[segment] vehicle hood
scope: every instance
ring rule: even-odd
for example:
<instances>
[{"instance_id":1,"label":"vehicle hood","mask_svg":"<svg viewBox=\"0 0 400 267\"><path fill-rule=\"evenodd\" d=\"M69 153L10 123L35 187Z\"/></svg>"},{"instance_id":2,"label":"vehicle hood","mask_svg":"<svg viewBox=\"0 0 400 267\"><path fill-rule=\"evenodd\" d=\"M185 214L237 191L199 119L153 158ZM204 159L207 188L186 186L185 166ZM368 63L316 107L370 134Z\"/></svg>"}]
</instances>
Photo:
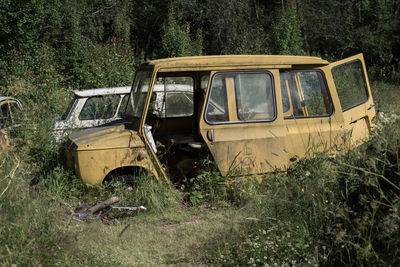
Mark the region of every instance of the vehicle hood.
<instances>
[{"instance_id":1,"label":"vehicle hood","mask_svg":"<svg viewBox=\"0 0 400 267\"><path fill-rule=\"evenodd\" d=\"M92 128L73 133L70 135L66 144L67 148L71 150L93 150L112 149L132 147L144 146L143 142L136 131L125 129L125 124L118 124L120 125L115 125L99 127Z\"/></svg>"}]
</instances>

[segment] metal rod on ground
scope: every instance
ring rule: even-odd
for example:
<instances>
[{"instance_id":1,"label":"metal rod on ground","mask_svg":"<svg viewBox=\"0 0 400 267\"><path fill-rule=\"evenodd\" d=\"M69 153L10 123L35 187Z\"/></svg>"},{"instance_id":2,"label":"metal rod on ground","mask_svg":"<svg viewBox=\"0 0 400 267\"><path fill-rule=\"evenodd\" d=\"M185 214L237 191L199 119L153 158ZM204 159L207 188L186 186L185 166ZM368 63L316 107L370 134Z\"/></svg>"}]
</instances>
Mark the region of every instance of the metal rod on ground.
<instances>
[{"instance_id":1,"label":"metal rod on ground","mask_svg":"<svg viewBox=\"0 0 400 267\"><path fill-rule=\"evenodd\" d=\"M147 208L143 206L135 207L119 207L113 206L112 209L116 209L120 211L121 210L128 210L132 211L137 210L147 210Z\"/></svg>"}]
</instances>

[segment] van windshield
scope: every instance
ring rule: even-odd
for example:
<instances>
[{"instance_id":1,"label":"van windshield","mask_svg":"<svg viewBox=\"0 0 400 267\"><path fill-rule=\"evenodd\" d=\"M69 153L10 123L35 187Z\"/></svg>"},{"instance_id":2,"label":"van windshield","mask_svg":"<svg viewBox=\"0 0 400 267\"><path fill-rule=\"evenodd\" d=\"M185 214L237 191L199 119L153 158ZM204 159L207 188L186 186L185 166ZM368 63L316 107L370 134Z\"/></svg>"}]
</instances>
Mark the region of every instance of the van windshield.
<instances>
[{"instance_id":1,"label":"van windshield","mask_svg":"<svg viewBox=\"0 0 400 267\"><path fill-rule=\"evenodd\" d=\"M151 79L152 71L139 71L135 78L125 114L127 117L131 117L140 118L143 112L144 107L146 101L147 93L149 89Z\"/></svg>"}]
</instances>

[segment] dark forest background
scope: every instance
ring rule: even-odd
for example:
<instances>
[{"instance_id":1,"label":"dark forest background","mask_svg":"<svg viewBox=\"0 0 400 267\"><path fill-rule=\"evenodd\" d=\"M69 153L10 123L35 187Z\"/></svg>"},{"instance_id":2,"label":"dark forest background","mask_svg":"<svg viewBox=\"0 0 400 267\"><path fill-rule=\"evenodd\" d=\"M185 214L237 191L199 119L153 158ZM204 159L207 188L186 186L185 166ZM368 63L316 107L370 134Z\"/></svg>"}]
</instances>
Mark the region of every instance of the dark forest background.
<instances>
[{"instance_id":1,"label":"dark forest background","mask_svg":"<svg viewBox=\"0 0 400 267\"><path fill-rule=\"evenodd\" d=\"M320 56L331 61L362 52L365 56L369 72L373 78L392 82L400 82L400 0L394 0L225 0L214 1L206 0L143 0L139 1L119 0L0 0L0 86L6 86L17 77L43 76L42 72L52 72L58 75L57 84L63 87L78 89L131 84L133 77L134 67L146 60L164 57L225 54L283 54Z\"/></svg>"}]
</instances>

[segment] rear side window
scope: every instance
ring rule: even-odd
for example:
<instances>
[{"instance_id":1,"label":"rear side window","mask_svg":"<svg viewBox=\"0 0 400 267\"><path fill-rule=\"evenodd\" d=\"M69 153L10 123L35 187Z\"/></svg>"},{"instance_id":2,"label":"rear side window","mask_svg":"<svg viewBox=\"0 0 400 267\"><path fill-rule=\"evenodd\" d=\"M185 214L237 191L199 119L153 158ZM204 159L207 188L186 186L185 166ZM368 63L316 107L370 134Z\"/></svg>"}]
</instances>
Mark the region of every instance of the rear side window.
<instances>
[{"instance_id":1,"label":"rear side window","mask_svg":"<svg viewBox=\"0 0 400 267\"><path fill-rule=\"evenodd\" d=\"M282 95L282 102L284 111L286 118L301 117L324 116L330 115L333 111L333 105L327 89L324 77L320 71L291 71L289 72L282 72L280 75Z\"/></svg>"},{"instance_id":2,"label":"rear side window","mask_svg":"<svg viewBox=\"0 0 400 267\"><path fill-rule=\"evenodd\" d=\"M356 60L336 67L332 69L332 73L334 78L334 81L341 105L343 110L346 110L353 107L358 105L367 101L368 97L368 92L364 76L362 65L360 61Z\"/></svg>"},{"instance_id":3,"label":"rear side window","mask_svg":"<svg viewBox=\"0 0 400 267\"><path fill-rule=\"evenodd\" d=\"M76 101L80 101L78 100L74 98L74 100L73 98L67 108L63 114L60 119L62 120L66 120L71 112L74 106Z\"/></svg>"},{"instance_id":4,"label":"rear side window","mask_svg":"<svg viewBox=\"0 0 400 267\"><path fill-rule=\"evenodd\" d=\"M269 72L231 72L229 73L218 73L213 76L205 117L206 121L211 123L228 122L255 121L269 121L275 119L275 104L272 77Z\"/></svg>"},{"instance_id":5,"label":"rear side window","mask_svg":"<svg viewBox=\"0 0 400 267\"><path fill-rule=\"evenodd\" d=\"M118 117L122 117L122 113L123 115L124 113L125 112L129 97L129 95L124 95L119 108L118 113Z\"/></svg>"},{"instance_id":6,"label":"rear side window","mask_svg":"<svg viewBox=\"0 0 400 267\"><path fill-rule=\"evenodd\" d=\"M17 103L17 102L10 100L12 101L7 101L3 103L0 107L0 128L3 127L11 126L12 124L17 122L21 112L20 107Z\"/></svg>"},{"instance_id":7,"label":"rear side window","mask_svg":"<svg viewBox=\"0 0 400 267\"><path fill-rule=\"evenodd\" d=\"M167 92L166 95L166 117L172 117L191 116L193 113L193 93L177 92Z\"/></svg>"},{"instance_id":8,"label":"rear side window","mask_svg":"<svg viewBox=\"0 0 400 267\"><path fill-rule=\"evenodd\" d=\"M17 123L19 119L20 112L21 112L19 107L17 103L15 102L10 102L9 104L11 119L12 119L12 123Z\"/></svg>"},{"instance_id":9,"label":"rear side window","mask_svg":"<svg viewBox=\"0 0 400 267\"><path fill-rule=\"evenodd\" d=\"M85 103L84 107L83 107L78 119L83 120L107 119L108 119L113 117L116 112L120 99L120 95L107 95L105 96L98 96L89 98Z\"/></svg>"},{"instance_id":10,"label":"rear side window","mask_svg":"<svg viewBox=\"0 0 400 267\"><path fill-rule=\"evenodd\" d=\"M11 124L11 118L7 101L0 106L0 126L2 127L9 126L7 125Z\"/></svg>"}]
</instances>

